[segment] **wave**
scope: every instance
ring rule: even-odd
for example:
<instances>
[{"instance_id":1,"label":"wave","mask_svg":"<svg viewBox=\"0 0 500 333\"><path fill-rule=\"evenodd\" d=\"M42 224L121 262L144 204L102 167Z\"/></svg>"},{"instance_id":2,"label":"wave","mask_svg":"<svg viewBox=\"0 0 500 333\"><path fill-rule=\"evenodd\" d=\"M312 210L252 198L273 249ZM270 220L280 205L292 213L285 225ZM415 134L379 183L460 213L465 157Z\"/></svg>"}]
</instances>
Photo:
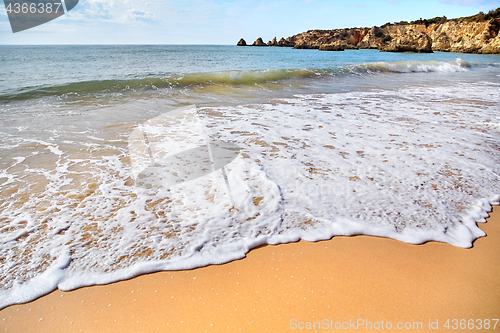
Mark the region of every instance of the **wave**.
<instances>
[{"instance_id":1,"label":"wave","mask_svg":"<svg viewBox=\"0 0 500 333\"><path fill-rule=\"evenodd\" d=\"M98 94L109 94L169 88L183 88L197 86L217 85L222 86L252 86L270 83L286 82L288 80L295 80L321 78L332 76L357 75L393 73L438 72L463 72L475 67L493 66L497 64L490 64L482 65L469 63L457 57L455 61L437 61L433 60L421 61L377 62L345 66L327 69L277 69L255 70L236 70L213 72L190 73L148 78L140 78L117 80L102 80L75 82L53 86L27 87L1 95L0 101L6 102L27 100L51 96L66 97L77 97Z\"/></svg>"},{"instance_id":2,"label":"wave","mask_svg":"<svg viewBox=\"0 0 500 333\"><path fill-rule=\"evenodd\" d=\"M437 61L433 60L421 61L408 61L386 62L376 62L344 67L348 70L356 74L371 73L382 73L386 72L395 73L444 72L450 73L451 72L463 72L468 70L473 67L479 67L479 65L470 64L464 60L458 58L452 61Z\"/></svg>"},{"instance_id":3,"label":"wave","mask_svg":"<svg viewBox=\"0 0 500 333\"><path fill-rule=\"evenodd\" d=\"M238 71L229 71L193 73L180 74L161 77L131 79L123 80L103 80L76 82L54 86L34 87L28 87L6 94L0 95L0 101L4 101L25 100L51 96L78 96L103 93L116 93L130 91L136 91L167 88L213 85L230 86L249 86L287 80L297 78L302 78L313 77L319 75L316 71L305 69L268 69L266 70Z\"/></svg>"}]
</instances>

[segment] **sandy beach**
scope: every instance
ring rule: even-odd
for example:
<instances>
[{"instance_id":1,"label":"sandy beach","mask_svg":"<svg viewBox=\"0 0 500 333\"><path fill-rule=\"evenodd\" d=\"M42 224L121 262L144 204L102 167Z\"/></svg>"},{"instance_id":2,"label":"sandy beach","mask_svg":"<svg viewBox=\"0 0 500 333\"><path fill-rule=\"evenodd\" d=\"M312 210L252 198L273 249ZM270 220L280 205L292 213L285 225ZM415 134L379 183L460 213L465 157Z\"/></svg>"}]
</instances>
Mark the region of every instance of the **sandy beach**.
<instances>
[{"instance_id":1,"label":"sandy beach","mask_svg":"<svg viewBox=\"0 0 500 333\"><path fill-rule=\"evenodd\" d=\"M0 332L30 333L243 332L345 331L350 332L481 332L500 331L500 9L498 1L387 1L354 3L343 1L210 1L152 2L68 0L30 4L5 1L6 12L0 20L0 143Z\"/></svg>"},{"instance_id":2,"label":"sandy beach","mask_svg":"<svg viewBox=\"0 0 500 333\"><path fill-rule=\"evenodd\" d=\"M265 246L252 250L244 259L218 266L212 266L186 271L164 272L142 276L110 285L83 288L70 292L56 291L29 304L11 306L0 311L0 331L13 332L271 332L306 331L317 332L333 330L369 332L384 329L430 332L439 331L457 331L469 324L469 331L491 331L500 330L495 320L500 317L500 212L497 206L485 223L479 225L488 235L475 241L473 248L465 249L446 244L432 242L421 245L412 245L389 239L366 236L346 237L335 237L331 240L314 243L304 241L276 246Z\"/></svg>"}]
</instances>

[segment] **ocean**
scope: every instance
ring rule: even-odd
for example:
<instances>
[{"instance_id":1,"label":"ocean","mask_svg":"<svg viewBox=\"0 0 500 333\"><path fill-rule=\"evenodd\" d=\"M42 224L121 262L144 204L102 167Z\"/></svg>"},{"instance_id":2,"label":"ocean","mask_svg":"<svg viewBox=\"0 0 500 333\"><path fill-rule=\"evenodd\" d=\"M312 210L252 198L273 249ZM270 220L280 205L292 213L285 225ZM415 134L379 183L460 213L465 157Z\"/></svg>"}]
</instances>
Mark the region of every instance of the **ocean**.
<instances>
[{"instance_id":1,"label":"ocean","mask_svg":"<svg viewBox=\"0 0 500 333\"><path fill-rule=\"evenodd\" d=\"M447 53L418 54L355 50L331 52L285 48L181 45L118 46L0 46L0 308L32 300L56 289L68 290L127 279L142 274L165 270L188 269L240 259L251 249L264 244L325 240L338 235L370 235L391 238L414 244L436 241L467 248L484 233L476 226L500 200L500 56Z\"/></svg>"}]
</instances>

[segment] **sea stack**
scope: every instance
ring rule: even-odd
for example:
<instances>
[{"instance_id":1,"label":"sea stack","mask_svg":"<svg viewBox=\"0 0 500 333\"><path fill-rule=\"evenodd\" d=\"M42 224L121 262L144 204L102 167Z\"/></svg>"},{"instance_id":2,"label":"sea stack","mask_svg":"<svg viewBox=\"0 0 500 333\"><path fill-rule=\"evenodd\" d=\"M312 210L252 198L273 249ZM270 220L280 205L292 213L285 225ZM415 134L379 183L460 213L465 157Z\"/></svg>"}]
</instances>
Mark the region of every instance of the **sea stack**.
<instances>
[{"instance_id":1,"label":"sea stack","mask_svg":"<svg viewBox=\"0 0 500 333\"><path fill-rule=\"evenodd\" d=\"M291 41L287 40L285 40L283 36L277 44L277 46L284 47L293 47L294 45L295 44Z\"/></svg>"},{"instance_id":2,"label":"sea stack","mask_svg":"<svg viewBox=\"0 0 500 333\"><path fill-rule=\"evenodd\" d=\"M263 41L261 37L260 37L251 45L254 46L267 46Z\"/></svg>"},{"instance_id":3,"label":"sea stack","mask_svg":"<svg viewBox=\"0 0 500 333\"><path fill-rule=\"evenodd\" d=\"M273 40L268 42L267 45L270 46L276 46L278 45L277 40L276 36L275 38L274 36Z\"/></svg>"},{"instance_id":4,"label":"sea stack","mask_svg":"<svg viewBox=\"0 0 500 333\"><path fill-rule=\"evenodd\" d=\"M246 42L242 37L237 44L237 46L247 46Z\"/></svg>"}]
</instances>

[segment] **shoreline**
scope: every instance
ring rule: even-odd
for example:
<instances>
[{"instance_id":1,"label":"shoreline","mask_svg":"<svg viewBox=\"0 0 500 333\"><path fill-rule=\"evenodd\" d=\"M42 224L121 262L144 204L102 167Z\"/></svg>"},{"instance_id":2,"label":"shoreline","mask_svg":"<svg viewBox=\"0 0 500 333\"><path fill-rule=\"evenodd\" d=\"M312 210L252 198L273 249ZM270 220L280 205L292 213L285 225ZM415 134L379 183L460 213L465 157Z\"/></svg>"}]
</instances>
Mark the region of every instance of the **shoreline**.
<instances>
[{"instance_id":1,"label":"shoreline","mask_svg":"<svg viewBox=\"0 0 500 333\"><path fill-rule=\"evenodd\" d=\"M213 265L186 271L171 271L149 274L108 285L81 288L70 292L55 291L30 303L10 306L0 311L0 332L159 332L163 331L186 332L212 332L239 331L243 332L326 331L336 329L369 332L384 327L417 323L417 327L409 331L429 331L429 325L440 328L431 331L449 331L445 326L447 318L451 328L455 319L478 324L489 318L491 329L500 313L500 260L497 256L500 251L500 208L496 205L486 222L477 224L488 236L478 238L470 249L459 248L449 244L432 242L419 245L412 245L391 239L369 236L335 237L326 241L314 242L300 241L296 243L262 246L251 250L244 259L221 265Z\"/></svg>"}]
</instances>

